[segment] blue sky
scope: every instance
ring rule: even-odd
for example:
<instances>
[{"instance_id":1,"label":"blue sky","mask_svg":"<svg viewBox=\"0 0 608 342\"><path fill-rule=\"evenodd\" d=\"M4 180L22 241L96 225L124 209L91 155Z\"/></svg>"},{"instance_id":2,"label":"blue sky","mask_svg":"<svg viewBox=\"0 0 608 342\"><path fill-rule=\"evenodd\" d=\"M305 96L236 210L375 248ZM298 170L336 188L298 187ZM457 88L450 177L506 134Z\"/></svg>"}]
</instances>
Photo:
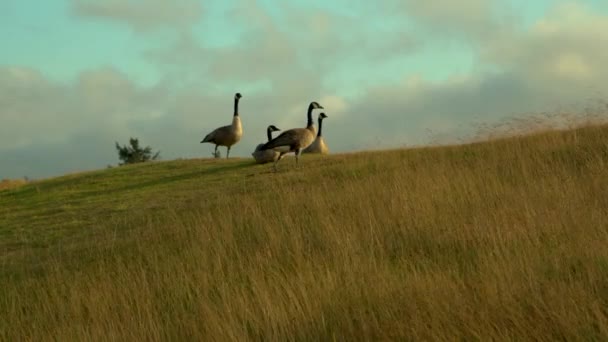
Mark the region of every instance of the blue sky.
<instances>
[{"instance_id":1,"label":"blue sky","mask_svg":"<svg viewBox=\"0 0 608 342\"><path fill-rule=\"evenodd\" d=\"M590 98L606 98L608 43L608 4L604 1L510 0L475 0L422 2L413 0L359 1L312 1L244 0L228 1L168 0L59 0L42 2L7 0L0 2L0 161L0 178L45 177L98 168L117 163L114 141L125 143L131 135L160 150L163 159L209 157L214 146L198 143L208 131L230 122L231 98L237 90L245 95L240 105L246 134L240 144L231 149L234 156L246 157L265 136L265 127L272 123L283 129L304 126L307 102L320 101L329 115L324 130L331 151L340 152L424 144L438 140L449 142L471 135L479 122L495 122L511 115L582 105Z\"/></svg>"}]
</instances>

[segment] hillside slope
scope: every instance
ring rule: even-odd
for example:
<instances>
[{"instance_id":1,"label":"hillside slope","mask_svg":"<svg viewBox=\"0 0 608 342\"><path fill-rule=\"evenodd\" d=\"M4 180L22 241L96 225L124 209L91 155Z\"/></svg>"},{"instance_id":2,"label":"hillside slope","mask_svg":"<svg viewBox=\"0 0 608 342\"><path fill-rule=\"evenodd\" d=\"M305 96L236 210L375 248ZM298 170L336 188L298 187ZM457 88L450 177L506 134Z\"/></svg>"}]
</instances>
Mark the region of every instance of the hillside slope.
<instances>
[{"instance_id":1,"label":"hillside slope","mask_svg":"<svg viewBox=\"0 0 608 342\"><path fill-rule=\"evenodd\" d=\"M264 338L268 340L341 338L345 340L395 338L426 339L608 339L608 126L594 126L460 146L369 152L325 157L305 156L299 169L293 168L293 160L283 160L278 174L267 165L256 165L250 160L183 160L149 163L60 177L0 192L0 340L44 339L71 340L95 339L158 340L170 339L235 340Z\"/></svg>"}]
</instances>

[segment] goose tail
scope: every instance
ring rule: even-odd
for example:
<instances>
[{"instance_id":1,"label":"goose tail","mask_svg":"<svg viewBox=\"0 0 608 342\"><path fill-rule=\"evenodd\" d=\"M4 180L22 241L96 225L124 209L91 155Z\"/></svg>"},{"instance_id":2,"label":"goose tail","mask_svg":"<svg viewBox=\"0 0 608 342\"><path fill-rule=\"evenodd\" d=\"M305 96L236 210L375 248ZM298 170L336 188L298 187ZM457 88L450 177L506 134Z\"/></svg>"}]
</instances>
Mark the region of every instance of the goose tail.
<instances>
[{"instance_id":1,"label":"goose tail","mask_svg":"<svg viewBox=\"0 0 608 342\"><path fill-rule=\"evenodd\" d=\"M212 142L213 138L213 132L208 134L207 134L200 143Z\"/></svg>"},{"instance_id":2,"label":"goose tail","mask_svg":"<svg viewBox=\"0 0 608 342\"><path fill-rule=\"evenodd\" d=\"M274 149L272 148L276 147L274 143L275 143L274 139L272 140L267 142L263 144L260 148L260 150L265 150Z\"/></svg>"}]
</instances>

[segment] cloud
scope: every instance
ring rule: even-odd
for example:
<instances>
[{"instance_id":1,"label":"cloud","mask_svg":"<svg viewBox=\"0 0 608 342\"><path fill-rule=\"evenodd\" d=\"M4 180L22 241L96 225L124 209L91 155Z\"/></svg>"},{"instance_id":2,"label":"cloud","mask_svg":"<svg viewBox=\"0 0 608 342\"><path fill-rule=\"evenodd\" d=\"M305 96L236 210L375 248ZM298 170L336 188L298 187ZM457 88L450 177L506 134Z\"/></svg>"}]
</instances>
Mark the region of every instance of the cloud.
<instances>
[{"instance_id":1,"label":"cloud","mask_svg":"<svg viewBox=\"0 0 608 342\"><path fill-rule=\"evenodd\" d=\"M3 121L0 127L0 164L4 170L8 167L18 169L20 164L27 164L30 160L27 156L37 156L30 162L37 162L44 166L31 171L28 176L40 176L48 173L67 172L74 162L90 160L90 156L85 153L71 156L69 151L81 152L83 148L74 148L73 144L92 147L88 154L100 156L95 166L103 166L112 161L104 158L102 140L110 151L114 140L127 139L130 134L138 134L145 135L145 131L132 130L130 126L141 121L149 121L161 116L167 100L167 91L161 87L139 88L123 74L112 68L102 68L83 72L74 84L62 84L49 79L37 70L20 67L0 67L0 115ZM70 163L44 162L54 158L61 161L71 159ZM52 154L45 154L43 158L38 158L39 151L46 151ZM64 166L54 170L53 165ZM19 163L10 163L16 159L20 159Z\"/></svg>"},{"instance_id":2,"label":"cloud","mask_svg":"<svg viewBox=\"0 0 608 342\"><path fill-rule=\"evenodd\" d=\"M446 0L428 1L406 0L398 2L397 8L405 15L417 23L428 32L434 35L435 39L440 37L449 38L458 38L474 44L499 32L511 29L515 23L517 15L508 2L493 0L466 0L456 1Z\"/></svg>"},{"instance_id":3,"label":"cloud","mask_svg":"<svg viewBox=\"0 0 608 342\"><path fill-rule=\"evenodd\" d=\"M453 138L471 133L475 128L474 123L493 122L506 117L525 113L556 110L566 107L579 108L588 105L590 99L605 98L608 93L608 84L604 83L608 75L604 60L608 60L608 51L596 48L608 44L608 16L595 13L589 7L570 3L556 6L544 17L525 30L497 34L494 40L483 49L478 67L466 76L435 82L406 77L401 82L370 88L357 102L349 104L351 109L348 114L355 122L350 124L356 127L367 127L368 140L365 144L376 142L380 147L426 141L419 131L424 127L450 134Z\"/></svg>"},{"instance_id":4,"label":"cloud","mask_svg":"<svg viewBox=\"0 0 608 342\"><path fill-rule=\"evenodd\" d=\"M63 104L55 100L62 94L62 88L48 81L39 71L27 68L17 67L5 67L0 69L0 103L2 122L0 126L0 148L7 149L22 147L38 141L61 140L61 133L57 133L64 129L57 119L66 113L72 112ZM43 135L46 129L48 134Z\"/></svg>"},{"instance_id":5,"label":"cloud","mask_svg":"<svg viewBox=\"0 0 608 342\"><path fill-rule=\"evenodd\" d=\"M102 68L81 73L76 84L65 85L51 81L34 69L15 67L0 68L0 102L2 106L3 125L0 126L0 149L5 150L36 144L59 143L68 140L70 136L85 131L96 131L121 132L125 124L134 120L148 119L158 114L160 101L162 102L163 90L156 87L139 89L123 74L112 68Z\"/></svg>"},{"instance_id":6,"label":"cloud","mask_svg":"<svg viewBox=\"0 0 608 342\"><path fill-rule=\"evenodd\" d=\"M533 89L529 89L524 81L510 74L499 73L457 78L453 80L433 82L418 79L404 78L401 82L370 88L366 94L351 104L347 116L341 117L337 126L356 127L361 131L354 147L358 149L381 148L426 144L438 134L443 136L444 142L454 142L473 131L475 122L493 121L492 120L531 109L531 99L535 94ZM335 138L328 131L326 139L333 144L340 144L340 141L329 141Z\"/></svg>"},{"instance_id":7,"label":"cloud","mask_svg":"<svg viewBox=\"0 0 608 342\"><path fill-rule=\"evenodd\" d=\"M487 44L481 51L480 57L483 62L501 66L504 69L519 72L531 82L541 85L570 84L566 89L573 90L572 85L577 84L588 91L589 87L604 88L606 70L603 66L608 56L608 51L597 47L608 45L608 16L596 13L586 6L573 3L563 3L556 6L543 18L535 23L527 30L516 32L506 36L501 36Z\"/></svg>"},{"instance_id":8,"label":"cloud","mask_svg":"<svg viewBox=\"0 0 608 342\"><path fill-rule=\"evenodd\" d=\"M182 79L212 80L217 83L265 83L272 88L301 85L299 90L304 91L322 86L327 77L338 72L347 75L355 68L363 68L371 63L383 64L394 59L414 54L423 43L401 28L383 29L361 24L361 18L320 9L312 9L283 3L274 8L279 14L272 15L259 1L239 0L236 5L224 14L225 21L233 23L232 28L238 32L236 43L210 47L203 44L217 33L209 31L197 35L192 32L181 34L172 45L147 51L146 55L149 60L178 75Z\"/></svg>"},{"instance_id":9,"label":"cloud","mask_svg":"<svg viewBox=\"0 0 608 342\"><path fill-rule=\"evenodd\" d=\"M102 1L90 0L71 0L72 9L75 14L84 17L95 18L112 21L118 23L127 25L137 32L145 32L163 28L178 28L185 29L190 27L201 19L202 15L202 9L201 2L196 0L106 0Z\"/></svg>"}]
</instances>

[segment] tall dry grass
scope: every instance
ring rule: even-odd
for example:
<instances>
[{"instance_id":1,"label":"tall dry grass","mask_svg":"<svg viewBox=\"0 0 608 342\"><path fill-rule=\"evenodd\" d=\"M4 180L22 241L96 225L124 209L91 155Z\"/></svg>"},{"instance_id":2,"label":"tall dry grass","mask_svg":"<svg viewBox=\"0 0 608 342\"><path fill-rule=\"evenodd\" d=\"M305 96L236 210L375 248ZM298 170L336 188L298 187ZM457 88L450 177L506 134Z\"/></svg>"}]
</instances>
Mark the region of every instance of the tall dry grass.
<instances>
[{"instance_id":1,"label":"tall dry grass","mask_svg":"<svg viewBox=\"0 0 608 342\"><path fill-rule=\"evenodd\" d=\"M17 188L28 183L25 179L3 179L1 180L0 181L0 191L3 190L12 189Z\"/></svg>"},{"instance_id":2,"label":"tall dry grass","mask_svg":"<svg viewBox=\"0 0 608 342\"><path fill-rule=\"evenodd\" d=\"M608 340L608 127L594 126L575 130L454 147L429 148L304 159L302 168L294 171L287 160L276 175L259 166L228 183L209 184L182 201L165 202L160 197L154 207L163 209L163 216L137 215L112 219L100 218L105 228L87 241L72 241L52 250L28 251L38 267L25 267L5 276L0 295L0 339L5 340L301 340L368 340L391 339L426 340ZM119 239L114 232L130 227Z\"/></svg>"}]
</instances>

